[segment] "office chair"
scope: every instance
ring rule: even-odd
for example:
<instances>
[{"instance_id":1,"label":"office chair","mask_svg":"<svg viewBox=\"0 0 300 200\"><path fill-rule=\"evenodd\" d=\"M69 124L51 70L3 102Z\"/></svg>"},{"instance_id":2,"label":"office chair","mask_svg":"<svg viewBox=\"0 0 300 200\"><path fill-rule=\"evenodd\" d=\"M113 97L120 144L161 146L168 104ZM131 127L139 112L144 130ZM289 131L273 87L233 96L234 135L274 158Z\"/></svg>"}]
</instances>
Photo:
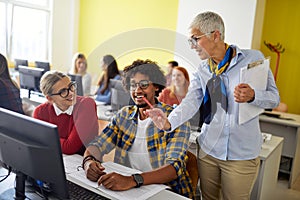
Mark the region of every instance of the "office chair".
<instances>
[{"instance_id":1,"label":"office chair","mask_svg":"<svg viewBox=\"0 0 300 200\"><path fill-rule=\"evenodd\" d=\"M187 151L188 159L187 164L186 162L186 167L190 177L192 181L192 185L195 193L196 193L198 184L199 176L198 171L197 158L194 154L189 151Z\"/></svg>"}]
</instances>

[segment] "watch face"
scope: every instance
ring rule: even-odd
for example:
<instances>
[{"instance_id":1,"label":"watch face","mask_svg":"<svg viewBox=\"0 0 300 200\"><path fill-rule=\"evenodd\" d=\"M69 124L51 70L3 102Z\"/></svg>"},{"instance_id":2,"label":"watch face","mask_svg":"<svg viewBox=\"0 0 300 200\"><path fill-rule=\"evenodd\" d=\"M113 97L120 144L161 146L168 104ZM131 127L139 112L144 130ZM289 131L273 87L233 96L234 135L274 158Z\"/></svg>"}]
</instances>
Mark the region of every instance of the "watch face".
<instances>
[{"instance_id":1,"label":"watch face","mask_svg":"<svg viewBox=\"0 0 300 200\"><path fill-rule=\"evenodd\" d=\"M139 174L135 174L133 175L135 182L136 180L137 186L135 187L139 187L144 184L142 183L144 182L143 177Z\"/></svg>"}]
</instances>

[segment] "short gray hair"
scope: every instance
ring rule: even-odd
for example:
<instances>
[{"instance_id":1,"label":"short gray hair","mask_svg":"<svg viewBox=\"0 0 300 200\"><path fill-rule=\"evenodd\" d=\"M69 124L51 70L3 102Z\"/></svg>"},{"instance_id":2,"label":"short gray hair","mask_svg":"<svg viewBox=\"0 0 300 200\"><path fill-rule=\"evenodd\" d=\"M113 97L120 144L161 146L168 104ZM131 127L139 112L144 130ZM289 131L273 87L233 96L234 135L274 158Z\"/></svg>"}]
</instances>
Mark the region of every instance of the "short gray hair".
<instances>
[{"instance_id":1,"label":"short gray hair","mask_svg":"<svg viewBox=\"0 0 300 200\"><path fill-rule=\"evenodd\" d=\"M53 70L49 71L48 71L41 77L40 84L40 88L42 92L45 96L48 95L52 94L53 90L53 86L59 81L65 77L66 77L70 78L67 75L62 72Z\"/></svg>"},{"instance_id":2,"label":"short gray hair","mask_svg":"<svg viewBox=\"0 0 300 200\"><path fill-rule=\"evenodd\" d=\"M204 33L209 33L213 31L218 30L221 34L221 40L224 40L225 38L225 28L224 23L221 17L217 14L213 12L209 11L198 14L196 17L195 17L190 25L189 29L195 28Z\"/></svg>"}]
</instances>

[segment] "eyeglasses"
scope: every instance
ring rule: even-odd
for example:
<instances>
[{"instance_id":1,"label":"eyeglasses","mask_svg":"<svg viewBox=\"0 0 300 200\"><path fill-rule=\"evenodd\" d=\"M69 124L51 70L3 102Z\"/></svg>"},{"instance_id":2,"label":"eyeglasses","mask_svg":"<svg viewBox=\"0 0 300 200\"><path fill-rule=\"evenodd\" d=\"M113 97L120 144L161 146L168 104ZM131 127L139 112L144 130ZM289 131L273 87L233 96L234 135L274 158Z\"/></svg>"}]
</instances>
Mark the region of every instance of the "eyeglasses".
<instances>
[{"instance_id":1,"label":"eyeglasses","mask_svg":"<svg viewBox=\"0 0 300 200\"><path fill-rule=\"evenodd\" d=\"M137 89L137 87L140 87L142 89L147 89L152 82L148 80L141 80L140 82L136 83L132 82L131 84L130 82L130 91L133 91Z\"/></svg>"},{"instance_id":2,"label":"eyeglasses","mask_svg":"<svg viewBox=\"0 0 300 200\"><path fill-rule=\"evenodd\" d=\"M203 34L204 35L196 36L198 37L193 36L189 39L188 40L190 46L194 45L192 46L198 46L198 42L202 37L206 36L215 32L216 31L211 31L211 32Z\"/></svg>"},{"instance_id":3,"label":"eyeglasses","mask_svg":"<svg viewBox=\"0 0 300 200\"><path fill-rule=\"evenodd\" d=\"M50 94L50 96L56 95L60 95L62 98L66 98L69 94L70 90L71 92L75 92L77 87L77 85L75 81L74 81L70 83L68 87L69 88L64 88L62 89L57 93Z\"/></svg>"}]
</instances>

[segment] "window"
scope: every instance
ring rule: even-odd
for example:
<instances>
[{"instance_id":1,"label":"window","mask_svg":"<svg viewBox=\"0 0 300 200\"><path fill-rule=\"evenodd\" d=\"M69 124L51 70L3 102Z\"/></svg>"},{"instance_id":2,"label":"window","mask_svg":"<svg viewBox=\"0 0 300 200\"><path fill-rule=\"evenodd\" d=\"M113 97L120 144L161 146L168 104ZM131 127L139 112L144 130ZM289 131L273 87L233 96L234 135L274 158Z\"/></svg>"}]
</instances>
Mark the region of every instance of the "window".
<instances>
[{"instance_id":1,"label":"window","mask_svg":"<svg viewBox=\"0 0 300 200\"><path fill-rule=\"evenodd\" d=\"M0 49L1 53L7 56L11 60L15 59L38 60L48 60L49 54L48 48L50 40L49 36L50 30L50 12L51 14L50 4L52 0L0 0L0 33L2 37L0 39Z\"/></svg>"}]
</instances>

